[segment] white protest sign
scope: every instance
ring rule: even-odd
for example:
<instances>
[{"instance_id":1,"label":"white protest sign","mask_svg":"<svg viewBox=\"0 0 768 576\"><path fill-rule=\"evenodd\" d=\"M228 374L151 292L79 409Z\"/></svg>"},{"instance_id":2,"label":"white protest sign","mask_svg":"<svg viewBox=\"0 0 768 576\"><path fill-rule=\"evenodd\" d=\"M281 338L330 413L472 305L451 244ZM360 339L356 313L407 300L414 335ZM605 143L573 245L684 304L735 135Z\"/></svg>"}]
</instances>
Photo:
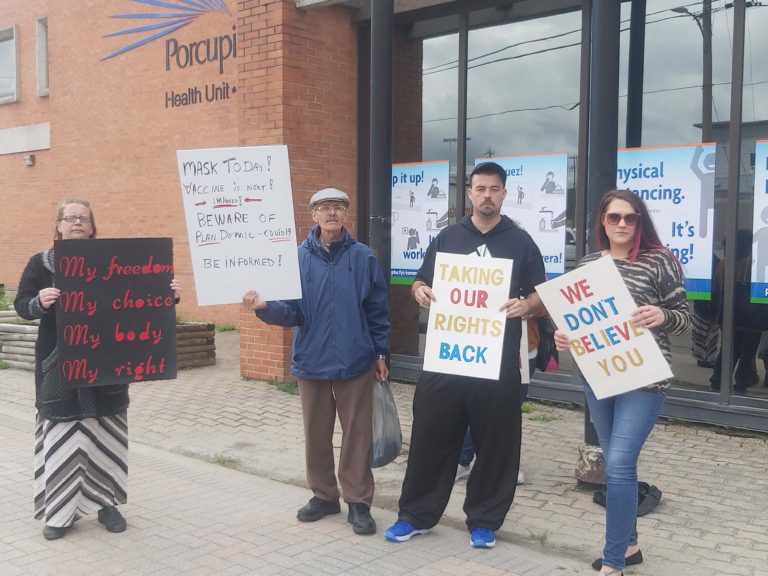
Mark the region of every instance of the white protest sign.
<instances>
[{"instance_id":1,"label":"white protest sign","mask_svg":"<svg viewBox=\"0 0 768 576\"><path fill-rule=\"evenodd\" d=\"M199 305L239 303L247 289L257 289L264 300L296 299L301 297L293 203L287 146L265 146L259 147L179 150L177 154L183 199L198 301Z\"/></svg>"},{"instance_id":2,"label":"white protest sign","mask_svg":"<svg viewBox=\"0 0 768 576\"><path fill-rule=\"evenodd\" d=\"M423 369L427 371L497 380L500 374L506 319L505 312L499 310L508 299L513 261L508 259L482 258L475 255L465 255L437 253L432 289L437 301L430 305L429 321L426 337Z\"/></svg>"},{"instance_id":3,"label":"white protest sign","mask_svg":"<svg viewBox=\"0 0 768 576\"><path fill-rule=\"evenodd\" d=\"M530 384L530 371L528 355L529 342L528 339L528 320L521 320L521 329L520 352L519 356L520 360L521 384Z\"/></svg>"},{"instance_id":4,"label":"white protest sign","mask_svg":"<svg viewBox=\"0 0 768 576\"><path fill-rule=\"evenodd\" d=\"M672 377L672 372L650 331L635 326L630 320L631 313L637 308L611 257L606 256L536 287L538 293L557 327L568 334L572 354L579 368L598 399L605 398L652 384Z\"/></svg>"}]
</instances>

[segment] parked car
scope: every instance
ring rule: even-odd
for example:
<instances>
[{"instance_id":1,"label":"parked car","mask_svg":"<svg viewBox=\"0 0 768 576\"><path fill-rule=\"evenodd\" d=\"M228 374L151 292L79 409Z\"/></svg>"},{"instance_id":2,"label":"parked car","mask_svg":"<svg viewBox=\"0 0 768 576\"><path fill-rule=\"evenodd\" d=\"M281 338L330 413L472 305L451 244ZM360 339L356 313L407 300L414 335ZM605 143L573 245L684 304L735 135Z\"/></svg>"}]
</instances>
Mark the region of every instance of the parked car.
<instances>
[{"instance_id":1,"label":"parked car","mask_svg":"<svg viewBox=\"0 0 768 576\"><path fill-rule=\"evenodd\" d=\"M564 251L565 261L565 269L570 270L574 268L576 264L576 247L575 230L572 228L566 228L565 233L565 247Z\"/></svg>"}]
</instances>

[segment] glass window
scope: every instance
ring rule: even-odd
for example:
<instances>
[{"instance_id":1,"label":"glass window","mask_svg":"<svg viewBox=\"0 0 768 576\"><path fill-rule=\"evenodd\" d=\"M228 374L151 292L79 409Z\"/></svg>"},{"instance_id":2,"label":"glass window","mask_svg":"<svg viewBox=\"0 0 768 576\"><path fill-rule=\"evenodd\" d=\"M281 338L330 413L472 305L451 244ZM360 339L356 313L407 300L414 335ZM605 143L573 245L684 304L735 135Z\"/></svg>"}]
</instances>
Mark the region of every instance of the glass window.
<instances>
[{"instance_id":1,"label":"glass window","mask_svg":"<svg viewBox=\"0 0 768 576\"><path fill-rule=\"evenodd\" d=\"M48 49L48 23L47 18L40 18L37 22L37 92L39 97L48 96L49 92Z\"/></svg>"},{"instance_id":2,"label":"glass window","mask_svg":"<svg viewBox=\"0 0 768 576\"><path fill-rule=\"evenodd\" d=\"M18 101L17 40L17 26L0 30L0 104Z\"/></svg>"}]
</instances>

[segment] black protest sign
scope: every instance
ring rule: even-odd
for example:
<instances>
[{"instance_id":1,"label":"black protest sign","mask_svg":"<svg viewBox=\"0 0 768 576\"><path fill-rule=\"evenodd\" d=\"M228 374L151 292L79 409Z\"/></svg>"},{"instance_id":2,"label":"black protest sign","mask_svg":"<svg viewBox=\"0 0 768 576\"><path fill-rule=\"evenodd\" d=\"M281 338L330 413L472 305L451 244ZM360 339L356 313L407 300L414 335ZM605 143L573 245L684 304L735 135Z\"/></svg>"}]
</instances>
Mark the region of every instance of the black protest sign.
<instances>
[{"instance_id":1,"label":"black protest sign","mask_svg":"<svg viewBox=\"0 0 768 576\"><path fill-rule=\"evenodd\" d=\"M169 285L174 276L171 238L141 238L137 239L68 240L55 242L55 286L62 291L56 309L59 367L62 384L71 387L96 386L176 378L176 320L174 294Z\"/></svg>"}]
</instances>

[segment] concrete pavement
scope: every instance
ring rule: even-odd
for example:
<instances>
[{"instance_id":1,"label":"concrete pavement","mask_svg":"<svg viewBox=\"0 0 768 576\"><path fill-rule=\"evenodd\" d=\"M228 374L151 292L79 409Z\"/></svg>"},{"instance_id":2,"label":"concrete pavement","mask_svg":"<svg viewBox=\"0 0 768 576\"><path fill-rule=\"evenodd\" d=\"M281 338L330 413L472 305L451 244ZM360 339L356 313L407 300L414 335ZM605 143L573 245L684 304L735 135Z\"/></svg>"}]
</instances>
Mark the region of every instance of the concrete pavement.
<instances>
[{"instance_id":1,"label":"concrete pavement","mask_svg":"<svg viewBox=\"0 0 768 576\"><path fill-rule=\"evenodd\" d=\"M44 541L39 523L31 519L31 420L10 415L5 411L0 426L4 456L0 477L0 500L4 519L0 526L0 572L3 576L170 575L207 576L266 575L420 575L463 574L539 576L574 573L576 562L554 558L519 546L507 545L497 553L470 549L466 532L443 526L430 535L404 545L389 544L380 536L354 536L344 514L304 525L295 519L295 508L306 499L306 491L297 487L182 456L135 442L131 446L129 503L121 507L130 525L124 534L109 534L92 518L81 519L62 540ZM389 521L391 514L379 509L372 511L380 526Z\"/></svg>"},{"instance_id":2,"label":"concrete pavement","mask_svg":"<svg viewBox=\"0 0 768 576\"><path fill-rule=\"evenodd\" d=\"M20 572L2 570L2 574L68 574L47 568L82 557L93 574L592 574L589 562L601 553L605 511L591 502L591 493L576 489L573 470L583 433L583 412L539 404L525 416L522 463L528 482L521 486L493 551L474 551L469 547L461 506L466 482L458 482L444 519L432 535L397 545L385 542L380 532L395 519L396 504L407 456L413 386L394 385L403 427L405 453L389 466L375 471L378 536L354 537L343 515L306 526L295 521L295 512L310 496L304 485L303 438L299 399L267 383L241 380L237 360L237 333L217 334L217 366L180 372L178 380L133 385L130 411L131 467L128 504L124 508L130 528L124 535L108 535L92 520L83 521L62 541L46 543L31 515L33 385L31 372L0 370L0 419L5 459L0 477L1 506L11 520L0 525L0 567L8 563ZM657 425L640 460L641 478L660 486L665 496L655 512L639 520L640 539L646 562L625 572L640 575L768 575L768 443L765 437L723 433L715 429L664 422ZM94 564L97 553L104 552L115 562L106 567ZM301 559L289 565L287 558Z\"/></svg>"}]
</instances>

